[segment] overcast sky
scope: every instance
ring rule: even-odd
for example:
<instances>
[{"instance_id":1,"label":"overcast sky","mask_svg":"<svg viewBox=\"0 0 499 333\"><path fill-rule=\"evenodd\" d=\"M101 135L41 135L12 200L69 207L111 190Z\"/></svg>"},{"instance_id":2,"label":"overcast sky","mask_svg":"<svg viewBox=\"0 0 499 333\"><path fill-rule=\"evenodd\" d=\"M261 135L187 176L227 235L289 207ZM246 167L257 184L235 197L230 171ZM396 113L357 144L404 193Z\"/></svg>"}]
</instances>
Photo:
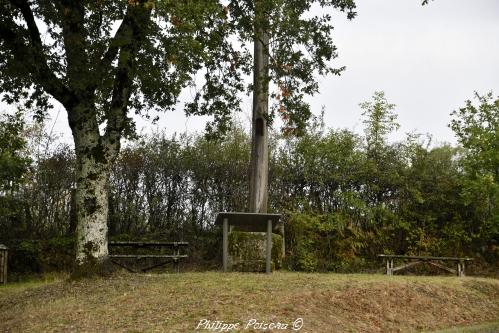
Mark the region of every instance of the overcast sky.
<instances>
[{"instance_id":1,"label":"overcast sky","mask_svg":"<svg viewBox=\"0 0 499 333\"><path fill-rule=\"evenodd\" d=\"M436 0L423 8L418 0L356 0L358 15L353 21L346 20L345 15L335 14L333 37L338 48L339 56L334 62L334 67L347 66L346 71L340 76L320 78L320 93L310 99L314 112L318 114L324 105L326 126L337 128L347 128L361 133L363 128L359 103L370 99L375 90L384 90L390 103L395 103L401 127L394 138L399 139L407 132L414 131L431 134L436 142L457 142L448 126L451 111L464 105L464 100L472 98L474 90L483 93L493 90L495 95L499 95L499 0ZM165 113L156 126L141 120L137 126L142 133L165 129L168 133L203 130L206 118L196 117L186 119L181 111ZM66 141L72 142L65 112L61 109L54 130L63 134ZM246 98L243 113L240 117L247 126L251 109L250 98ZM56 121L54 112L51 120Z\"/></svg>"},{"instance_id":2,"label":"overcast sky","mask_svg":"<svg viewBox=\"0 0 499 333\"><path fill-rule=\"evenodd\" d=\"M455 142L453 134L447 126L450 120L449 112L464 105L464 100L472 98L474 90L483 93L492 90L499 95L499 0L437 0L424 7L420 6L420 1L408 0L357 0L358 17L350 22L341 19L336 25L335 34L340 54L338 62L348 67L342 76L321 80L322 94L313 100L315 106L326 106L326 123L333 127L345 127L361 131L363 126L359 120L361 112L357 103L369 99L375 90L384 90L389 101L396 104L402 133L414 130L423 133L429 132L438 141Z\"/></svg>"}]
</instances>

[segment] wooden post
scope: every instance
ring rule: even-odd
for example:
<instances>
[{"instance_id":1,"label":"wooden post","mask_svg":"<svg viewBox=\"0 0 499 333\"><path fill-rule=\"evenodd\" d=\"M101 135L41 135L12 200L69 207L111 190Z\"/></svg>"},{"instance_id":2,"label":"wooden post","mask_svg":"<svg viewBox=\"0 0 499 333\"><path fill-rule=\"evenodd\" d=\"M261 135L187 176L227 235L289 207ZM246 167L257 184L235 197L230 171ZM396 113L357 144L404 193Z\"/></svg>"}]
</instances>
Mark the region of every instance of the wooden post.
<instances>
[{"instance_id":1,"label":"wooden post","mask_svg":"<svg viewBox=\"0 0 499 333\"><path fill-rule=\"evenodd\" d=\"M268 23L263 6L264 4L262 0L255 0L255 7L254 32L255 30L254 43L253 94L252 127L252 143L250 169L249 204L249 211L257 213L267 213L268 189L268 166L269 158L268 135L268 124L267 126L269 89L268 85L269 75L269 36L264 27Z\"/></svg>"},{"instance_id":2,"label":"wooden post","mask_svg":"<svg viewBox=\"0 0 499 333\"><path fill-rule=\"evenodd\" d=\"M228 268L228 218L224 218L223 223L223 271L226 272L227 272Z\"/></svg>"},{"instance_id":3,"label":"wooden post","mask_svg":"<svg viewBox=\"0 0 499 333\"><path fill-rule=\"evenodd\" d=\"M271 262L272 242L272 220L269 219L267 223L267 232L266 261L266 274L270 274L271 272Z\"/></svg>"},{"instance_id":4,"label":"wooden post","mask_svg":"<svg viewBox=\"0 0 499 333\"><path fill-rule=\"evenodd\" d=\"M7 282L7 268L8 252L8 248L2 244L0 244L0 284L6 284Z\"/></svg>"},{"instance_id":5,"label":"wooden post","mask_svg":"<svg viewBox=\"0 0 499 333\"><path fill-rule=\"evenodd\" d=\"M284 231L285 233L284 227L284 223L281 223L280 228L282 239L282 257L284 260L285 256L285 236Z\"/></svg>"},{"instance_id":6,"label":"wooden post","mask_svg":"<svg viewBox=\"0 0 499 333\"><path fill-rule=\"evenodd\" d=\"M174 260L175 269L176 273L179 273L179 259L176 257ZM177 244L175 244L174 247L174 255L177 256L179 255L179 249Z\"/></svg>"}]
</instances>

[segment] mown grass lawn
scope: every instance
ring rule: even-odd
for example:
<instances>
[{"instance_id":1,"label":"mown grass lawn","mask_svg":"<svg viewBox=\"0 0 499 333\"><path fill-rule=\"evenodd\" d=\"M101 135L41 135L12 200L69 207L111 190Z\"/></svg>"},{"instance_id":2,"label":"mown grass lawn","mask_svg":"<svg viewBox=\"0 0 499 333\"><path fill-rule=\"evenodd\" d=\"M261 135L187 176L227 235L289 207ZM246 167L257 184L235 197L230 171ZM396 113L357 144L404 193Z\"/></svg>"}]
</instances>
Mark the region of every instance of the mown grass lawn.
<instances>
[{"instance_id":1,"label":"mown grass lawn","mask_svg":"<svg viewBox=\"0 0 499 333\"><path fill-rule=\"evenodd\" d=\"M287 330L266 330L271 332L292 331L291 326L299 317L304 321L300 332L398 332L429 331L458 326L452 332L495 332L499 325L499 279L440 277L412 277L373 275L320 274L277 272L270 276L259 274L206 272L173 274L121 274L105 279L101 278L72 281L61 279L15 284L0 287L0 332L194 332L197 328L208 328L208 320L213 326L217 321L235 325L238 331L264 332L265 324L288 325ZM462 327L479 324L477 331L465 331ZM248 326L250 319L256 320L256 324Z\"/></svg>"}]
</instances>

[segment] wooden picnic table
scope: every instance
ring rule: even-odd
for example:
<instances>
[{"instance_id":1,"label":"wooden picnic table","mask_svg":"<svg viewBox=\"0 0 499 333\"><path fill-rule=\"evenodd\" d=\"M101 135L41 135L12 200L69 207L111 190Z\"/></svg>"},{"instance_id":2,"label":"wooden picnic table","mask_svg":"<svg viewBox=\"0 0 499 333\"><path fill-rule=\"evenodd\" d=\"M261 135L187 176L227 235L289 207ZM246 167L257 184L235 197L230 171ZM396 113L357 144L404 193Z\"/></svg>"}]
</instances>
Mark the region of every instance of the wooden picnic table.
<instances>
[{"instance_id":1,"label":"wooden picnic table","mask_svg":"<svg viewBox=\"0 0 499 333\"><path fill-rule=\"evenodd\" d=\"M465 276L465 263L475 260L473 258L463 257L449 257L427 256L399 255L381 254L377 256L386 260L386 274L390 276L395 272L400 271L419 264L427 263L431 265L439 268L461 277ZM444 265L439 263L438 261L449 261L457 263L457 269L455 270ZM407 261L409 260L411 262L395 267L394 266L394 259L401 259Z\"/></svg>"},{"instance_id":2,"label":"wooden picnic table","mask_svg":"<svg viewBox=\"0 0 499 333\"><path fill-rule=\"evenodd\" d=\"M109 242L108 247L125 247L138 249L141 248L166 248L173 249L173 253L169 254L139 254L135 253L125 254L110 254L109 256L114 263L132 272L137 272L136 270L131 268L123 262L116 259L135 259L136 261L147 258L160 259L168 259L168 260L147 266L140 269L142 272L165 265L173 261L174 266L177 273L179 272L179 261L189 256L185 254L180 254L180 249L188 246L189 242L173 242L151 241L117 241L113 242Z\"/></svg>"}]
</instances>

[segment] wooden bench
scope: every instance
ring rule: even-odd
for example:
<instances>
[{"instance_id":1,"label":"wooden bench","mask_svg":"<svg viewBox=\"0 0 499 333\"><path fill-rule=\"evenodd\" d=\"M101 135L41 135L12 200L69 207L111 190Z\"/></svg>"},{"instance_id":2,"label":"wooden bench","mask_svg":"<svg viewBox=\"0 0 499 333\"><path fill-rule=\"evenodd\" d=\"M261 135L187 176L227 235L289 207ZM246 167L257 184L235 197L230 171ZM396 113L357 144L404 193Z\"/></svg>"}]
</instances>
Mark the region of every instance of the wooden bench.
<instances>
[{"instance_id":1,"label":"wooden bench","mask_svg":"<svg viewBox=\"0 0 499 333\"><path fill-rule=\"evenodd\" d=\"M109 242L108 247L118 248L121 247L136 249L145 248L165 248L172 249L174 253L168 254L126 254L110 254L111 261L119 266L136 273L138 271L128 266L125 261L121 261L118 259L134 259L137 261L148 258L159 259L167 259L166 261L158 262L141 268L140 271L145 272L151 269L166 265L171 262L173 262L176 272L179 273L179 261L189 256L185 254L180 254L180 248L184 248L188 246L189 242L174 242L130 241L117 241L115 242Z\"/></svg>"},{"instance_id":2,"label":"wooden bench","mask_svg":"<svg viewBox=\"0 0 499 333\"><path fill-rule=\"evenodd\" d=\"M465 263L473 260L473 258L457 257L446 257L424 256L393 255L381 254L378 257L386 259L386 274L390 276L395 272L420 264L427 263L434 266L458 276L462 278L465 274ZM457 269L455 270L437 262L446 261L455 262L457 265ZM407 261L409 260L411 262L395 267L394 266L394 259L401 259Z\"/></svg>"}]
</instances>

